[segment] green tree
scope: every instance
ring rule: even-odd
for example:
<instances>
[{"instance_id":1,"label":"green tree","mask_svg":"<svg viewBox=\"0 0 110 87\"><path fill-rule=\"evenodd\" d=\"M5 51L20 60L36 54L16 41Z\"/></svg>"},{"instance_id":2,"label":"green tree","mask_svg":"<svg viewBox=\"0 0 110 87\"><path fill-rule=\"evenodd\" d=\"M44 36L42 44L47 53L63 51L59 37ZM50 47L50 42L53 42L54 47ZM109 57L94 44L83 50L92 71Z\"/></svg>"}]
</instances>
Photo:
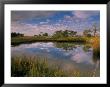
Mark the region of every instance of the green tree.
<instances>
[{"instance_id":1,"label":"green tree","mask_svg":"<svg viewBox=\"0 0 110 87\"><path fill-rule=\"evenodd\" d=\"M48 33L44 33L43 36L48 36Z\"/></svg>"},{"instance_id":2,"label":"green tree","mask_svg":"<svg viewBox=\"0 0 110 87\"><path fill-rule=\"evenodd\" d=\"M70 31L66 30L62 32L64 37L68 37L69 36L69 32Z\"/></svg>"},{"instance_id":3,"label":"green tree","mask_svg":"<svg viewBox=\"0 0 110 87\"><path fill-rule=\"evenodd\" d=\"M76 36L77 32L75 31L69 31L69 36Z\"/></svg>"},{"instance_id":4,"label":"green tree","mask_svg":"<svg viewBox=\"0 0 110 87\"><path fill-rule=\"evenodd\" d=\"M91 34L91 30L89 29L90 30L85 30L83 31L83 35L88 37L93 36Z\"/></svg>"},{"instance_id":5,"label":"green tree","mask_svg":"<svg viewBox=\"0 0 110 87\"><path fill-rule=\"evenodd\" d=\"M17 36L22 37L24 36L24 34L13 32L11 33L11 37L19 37Z\"/></svg>"},{"instance_id":6,"label":"green tree","mask_svg":"<svg viewBox=\"0 0 110 87\"><path fill-rule=\"evenodd\" d=\"M65 31L59 30L60 31L56 31L53 35L54 38L58 38L65 37L74 36L78 33L76 31L66 30Z\"/></svg>"},{"instance_id":7,"label":"green tree","mask_svg":"<svg viewBox=\"0 0 110 87\"><path fill-rule=\"evenodd\" d=\"M54 38L58 38L63 37L63 31L61 30L57 31L53 34L52 38L53 37Z\"/></svg>"}]
</instances>

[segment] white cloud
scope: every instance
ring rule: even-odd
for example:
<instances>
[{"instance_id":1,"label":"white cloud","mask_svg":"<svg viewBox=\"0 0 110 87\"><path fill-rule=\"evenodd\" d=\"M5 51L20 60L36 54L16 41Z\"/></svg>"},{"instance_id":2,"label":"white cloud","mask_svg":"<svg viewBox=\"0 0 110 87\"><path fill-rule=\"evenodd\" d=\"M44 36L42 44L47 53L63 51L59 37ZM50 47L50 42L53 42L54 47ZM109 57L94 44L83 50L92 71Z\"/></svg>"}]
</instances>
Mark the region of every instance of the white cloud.
<instances>
[{"instance_id":1,"label":"white cloud","mask_svg":"<svg viewBox=\"0 0 110 87\"><path fill-rule=\"evenodd\" d=\"M40 24L47 24L49 22L40 22Z\"/></svg>"},{"instance_id":2,"label":"white cloud","mask_svg":"<svg viewBox=\"0 0 110 87\"><path fill-rule=\"evenodd\" d=\"M73 11L72 14L74 15L69 16L71 15L66 15L65 14L64 19L58 19L57 22L53 23L51 22L52 20L47 18L47 19L39 21L39 23L35 24L28 23L24 23L20 20L25 20L30 19L32 20L33 18L48 17L55 14L57 12L51 11L12 11L12 15L11 13L12 17L11 26L12 31L11 29L12 32L17 32L24 33L26 35L35 35L40 33L41 32L46 32L50 34L53 34L55 31L60 30L67 30L65 29L74 30L80 32L80 36L81 35L81 31L85 30L86 29L91 28L91 27L93 23L93 22L97 22L98 25L100 23L99 20L95 21L91 18L91 16L98 15L99 15L99 11ZM21 22L23 23L20 23Z\"/></svg>"},{"instance_id":3,"label":"white cloud","mask_svg":"<svg viewBox=\"0 0 110 87\"><path fill-rule=\"evenodd\" d=\"M41 24L46 24L50 22L50 20L48 19L44 22L45 21L41 22L39 23Z\"/></svg>"},{"instance_id":4,"label":"white cloud","mask_svg":"<svg viewBox=\"0 0 110 87\"><path fill-rule=\"evenodd\" d=\"M94 62L92 60L93 55L92 52L84 52L84 50L80 48L78 50L78 47L75 51L75 52L72 53L71 60L75 61L77 63L85 63L86 62L88 64L94 64ZM79 54L79 52L80 52L80 53Z\"/></svg>"},{"instance_id":5,"label":"white cloud","mask_svg":"<svg viewBox=\"0 0 110 87\"><path fill-rule=\"evenodd\" d=\"M56 31L60 30L64 30L67 28L63 25L58 24L56 25L46 24L40 25L36 24L32 25L34 24L28 24L16 22L12 22L11 27L11 32L19 32L24 34L27 35L31 36L32 35L36 35L41 33L39 32L46 32L51 35L52 34Z\"/></svg>"}]
</instances>

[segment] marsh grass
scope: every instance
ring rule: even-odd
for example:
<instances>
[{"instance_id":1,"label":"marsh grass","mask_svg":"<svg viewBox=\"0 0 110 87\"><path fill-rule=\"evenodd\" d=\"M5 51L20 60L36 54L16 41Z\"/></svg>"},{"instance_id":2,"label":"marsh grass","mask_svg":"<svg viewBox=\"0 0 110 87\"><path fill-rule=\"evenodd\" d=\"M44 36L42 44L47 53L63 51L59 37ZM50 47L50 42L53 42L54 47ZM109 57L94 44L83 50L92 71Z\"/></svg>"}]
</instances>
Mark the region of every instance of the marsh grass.
<instances>
[{"instance_id":1,"label":"marsh grass","mask_svg":"<svg viewBox=\"0 0 110 87\"><path fill-rule=\"evenodd\" d=\"M51 63L53 64L49 64L49 62L47 58L34 57L20 56L15 56L17 57L12 57L11 60L11 76L14 77L84 77L82 76L88 77L92 77L93 75L93 73L91 72L82 72L78 70L73 69L71 70L66 71L59 66L60 65L53 62Z\"/></svg>"},{"instance_id":2,"label":"marsh grass","mask_svg":"<svg viewBox=\"0 0 110 87\"><path fill-rule=\"evenodd\" d=\"M40 77L45 77L49 76L47 77L51 76L53 77L56 76L66 76L65 72L58 66L53 64L52 66L49 66L49 64L46 58L40 59L42 58L30 58L32 57L28 58L25 56L21 57L13 57L11 63L11 76L14 77L27 77L25 76L30 77L37 77L35 76Z\"/></svg>"},{"instance_id":3,"label":"marsh grass","mask_svg":"<svg viewBox=\"0 0 110 87\"><path fill-rule=\"evenodd\" d=\"M68 37L64 38L66 37L62 38L59 38L55 39L57 38L47 37L39 37L29 36L26 36L22 37L12 37L11 40L11 45L18 45L23 43L27 43L40 42L38 41L43 42L77 42L81 43L88 42L91 37Z\"/></svg>"},{"instance_id":4,"label":"marsh grass","mask_svg":"<svg viewBox=\"0 0 110 87\"><path fill-rule=\"evenodd\" d=\"M95 37L94 39L93 37L92 47L93 45L93 53L94 57L96 57L100 58L100 41L99 37Z\"/></svg>"}]
</instances>

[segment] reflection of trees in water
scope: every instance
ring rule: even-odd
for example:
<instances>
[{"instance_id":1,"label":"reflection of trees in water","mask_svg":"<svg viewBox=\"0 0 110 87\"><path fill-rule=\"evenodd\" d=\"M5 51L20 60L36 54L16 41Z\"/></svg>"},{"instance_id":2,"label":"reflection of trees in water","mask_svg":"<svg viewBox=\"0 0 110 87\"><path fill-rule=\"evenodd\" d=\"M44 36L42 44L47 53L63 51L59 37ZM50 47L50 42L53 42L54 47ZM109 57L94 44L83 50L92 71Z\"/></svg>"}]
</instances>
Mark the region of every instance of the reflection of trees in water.
<instances>
[{"instance_id":1,"label":"reflection of trees in water","mask_svg":"<svg viewBox=\"0 0 110 87\"><path fill-rule=\"evenodd\" d=\"M93 52L93 58L92 58L94 63L97 63L98 60L100 60L100 55L94 55L94 50Z\"/></svg>"},{"instance_id":2,"label":"reflection of trees in water","mask_svg":"<svg viewBox=\"0 0 110 87\"><path fill-rule=\"evenodd\" d=\"M71 43L65 42L58 42L54 43L55 47L64 49L65 51L72 50L74 49L72 48L76 48L76 44L74 44L70 42Z\"/></svg>"},{"instance_id":3,"label":"reflection of trees in water","mask_svg":"<svg viewBox=\"0 0 110 87\"><path fill-rule=\"evenodd\" d=\"M92 45L90 44L85 44L83 48L84 51L87 52L91 51L90 48L94 49L92 50L93 54L93 58L92 59L94 63L98 63L96 62L100 60L100 49L96 48L98 49L92 47Z\"/></svg>"},{"instance_id":4,"label":"reflection of trees in water","mask_svg":"<svg viewBox=\"0 0 110 87\"><path fill-rule=\"evenodd\" d=\"M84 44L83 49L85 52L88 52L90 49L91 48L93 47L89 44Z\"/></svg>"},{"instance_id":5,"label":"reflection of trees in water","mask_svg":"<svg viewBox=\"0 0 110 87\"><path fill-rule=\"evenodd\" d=\"M77 46L81 46L84 51L87 52L91 52L89 51L93 52L93 55L92 60L94 63L94 65L95 63L97 67L97 62L100 61L100 51L97 51L97 50L93 48L91 44L84 44L78 43L64 42L57 42L53 44L55 45L55 47L64 49L65 51L72 50L74 49L72 48L77 48Z\"/></svg>"},{"instance_id":6,"label":"reflection of trees in water","mask_svg":"<svg viewBox=\"0 0 110 87\"><path fill-rule=\"evenodd\" d=\"M93 54L92 60L95 66L95 67L92 74L93 77L97 75L98 74L99 74L98 70L99 72L100 60L100 48L93 48L91 44L85 44L83 48L84 51L87 52L91 49L90 48L94 49L92 50Z\"/></svg>"},{"instance_id":7,"label":"reflection of trees in water","mask_svg":"<svg viewBox=\"0 0 110 87\"><path fill-rule=\"evenodd\" d=\"M100 61L100 48L93 48L93 61L96 63L99 59Z\"/></svg>"}]
</instances>

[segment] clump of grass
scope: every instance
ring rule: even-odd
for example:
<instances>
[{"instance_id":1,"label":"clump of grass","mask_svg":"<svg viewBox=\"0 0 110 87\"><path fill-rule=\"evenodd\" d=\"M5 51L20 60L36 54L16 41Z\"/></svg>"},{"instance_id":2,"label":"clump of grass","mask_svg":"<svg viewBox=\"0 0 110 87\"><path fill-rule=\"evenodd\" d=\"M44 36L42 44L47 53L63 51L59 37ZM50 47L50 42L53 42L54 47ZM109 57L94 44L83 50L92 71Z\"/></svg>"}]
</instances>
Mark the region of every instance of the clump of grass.
<instances>
[{"instance_id":1,"label":"clump of grass","mask_svg":"<svg viewBox=\"0 0 110 87\"><path fill-rule=\"evenodd\" d=\"M61 76L67 76L65 72L58 66L57 65L49 66L48 62L46 58L43 59L39 58L28 58L24 56L22 57L13 57L11 63L11 76L14 77L26 77L24 76L31 77L46 77L44 76L49 77L49 76L53 77L56 76L54 77L58 76L56 77Z\"/></svg>"},{"instance_id":2,"label":"clump of grass","mask_svg":"<svg viewBox=\"0 0 110 87\"><path fill-rule=\"evenodd\" d=\"M100 41L99 37L94 37L93 40L92 44L93 48L93 55L99 57L100 59Z\"/></svg>"},{"instance_id":3,"label":"clump of grass","mask_svg":"<svg viewBox=\"0 0 110 87\"><path fill-rule=\"evenodd\" d=\"M94 75L92 75L93 73L91 72L82 72L78 70L73 69L71 70L66 71L59 66L58 64L54 63L53 63L49 65L48 59L46 58L35 57L19 56L15 56L17 57L12 57L11 60L11 76L14 77L84 77L82 76L88 77L88 76L90 77Z\"/></svg>"},{"instance_id":4,"label":"clump of grass","mask_svg":"<svg viewBox=\"0 0 110 87\"><path fill-rule=\"evenodd\" d=\"M17 77L21 76L25 76L27 73L27 71L28 73L32 66L32 61L29 59L22 58L16 57L14 58L12 58L11 61L11 75L14 76L19 76Z\"/></svg>"}]
</instances>

